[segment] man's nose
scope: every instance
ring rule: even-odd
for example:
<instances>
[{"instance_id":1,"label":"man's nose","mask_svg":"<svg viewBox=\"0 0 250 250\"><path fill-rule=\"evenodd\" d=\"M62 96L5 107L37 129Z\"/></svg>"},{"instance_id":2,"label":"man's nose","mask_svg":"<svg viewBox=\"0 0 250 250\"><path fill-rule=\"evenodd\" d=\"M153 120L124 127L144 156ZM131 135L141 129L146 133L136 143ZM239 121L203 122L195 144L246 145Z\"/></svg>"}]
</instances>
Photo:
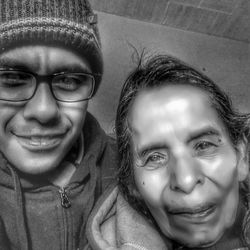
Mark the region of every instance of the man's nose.
<instances>
[{"instance_id":1,"label":"man's nose","mask_svg":"<svg viewBox=\"0 0 250 250\"><path fill-rule=\"evenodd\" d=\"M36 120L40 123L43 124L51 122L55 119L57 119L59 114L58 106L57 102L52 93L50 87L47 83L40 83L38 86L36 91L33 97L26 103L24 111L24 117L27 119L32 119Z\"/></svg>"},{"instance_id":2,"label":"man's nose","mask_svg":"<svg viewBox=\"0 0 250 250\"><path fill-rule=\"evenodd\" d=\"M203 184L205 180L204 177L201 167L200 163L196 159L191 156L183 156L181 157L176 157L175 162L175 164L173 164L173 169L171 169L170 184L170 188L175 191L180 192L182 192L188 194L192 192L198 184Z\"/></svg>"}]
</instances>

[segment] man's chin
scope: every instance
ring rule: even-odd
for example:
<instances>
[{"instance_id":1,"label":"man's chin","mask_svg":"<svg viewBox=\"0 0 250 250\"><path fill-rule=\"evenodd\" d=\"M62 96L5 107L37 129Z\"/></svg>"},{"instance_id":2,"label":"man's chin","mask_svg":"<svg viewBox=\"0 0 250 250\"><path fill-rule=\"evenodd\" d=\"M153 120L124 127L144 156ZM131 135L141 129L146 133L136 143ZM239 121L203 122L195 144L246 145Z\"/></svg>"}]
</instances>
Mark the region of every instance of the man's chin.
<instances>
[{"instance_id":1,"label":"man's chin","mask_svg":"<svg viewBox=\"0 0 250 250\"><path fill-rule=\"evenodd\" d=\"M44 150L33 151L21 146L18 144L14 144L7 148L7 150L2 150L4 155L11 164L20 172L25 174L38 175L45 174L57 168L63 159L66 153L66 148L64 145L58 146L50 150L42 151Z\"/></svg>"},{"instance_id":2,"label":"man's chin","mask_svg":"<svg viewBox=\"0 0 250 250\"><path fill-rule=\"evenodd\" d=\"M35 159L24 161L15 162L11 162L12 164L18 171L19 172L29 175L45 175L50 172L55 170L58 166L60 164L60 160L54 159L50 161L49 161L48 157L47 159Z\"/></svg>"}]
</instances>

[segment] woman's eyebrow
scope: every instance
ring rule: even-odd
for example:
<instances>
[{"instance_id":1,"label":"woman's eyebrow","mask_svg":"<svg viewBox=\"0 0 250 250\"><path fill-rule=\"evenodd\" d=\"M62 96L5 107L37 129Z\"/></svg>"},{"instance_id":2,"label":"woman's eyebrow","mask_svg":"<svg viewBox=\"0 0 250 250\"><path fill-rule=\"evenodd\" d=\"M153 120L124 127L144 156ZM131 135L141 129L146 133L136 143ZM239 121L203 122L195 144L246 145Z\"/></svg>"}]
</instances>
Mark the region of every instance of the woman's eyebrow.
<instances>
[{"instance_id":1,"label":"woman's eyebrow","mask_svg":"<svg viewBox=\"0 0 250 250\"><path fill-rule=\"evenodd\" d=\"M192 142L190 141L196 140L203 137L208 136L221 136L221 132L217 129L213 127L209 126L204 128L203 128L193 132L188 136L187 143Z\"/></svg>"},{"instance_id":2,"label":"woman's eyebrow","mask_svg":"<svg viewBox=\"0 0 250 250\"><path fill-rule=\"evenodd\" d=\"M215 136L219 137L221 136L221 132L218 129L211 126L207 126L195 131L194 131L188 136L187 143L189 143L194 140L207 136ZM149 153L150 152L155 150L164 149L162 148L168 149L169 147L169 145L164 142L156 142L154 143L150 143L144 146L140 147L137 148L137 153L139 157L143 157Z\"/></svg>"},{"instance_id":3,"label":"woman's eyebrow","mask_svg":"<svg viewBox=\"0 0 250 250\"><path fill-rule=\"evenodd\" d=\"M139 157L143 157L148 154L148 153L153 151L155 150L164 149L162 148L168 149L168 145L165 143L152 143L154 144L149 144L142 147L138 150L137 150Z\"/></svg>"}]
</instances>

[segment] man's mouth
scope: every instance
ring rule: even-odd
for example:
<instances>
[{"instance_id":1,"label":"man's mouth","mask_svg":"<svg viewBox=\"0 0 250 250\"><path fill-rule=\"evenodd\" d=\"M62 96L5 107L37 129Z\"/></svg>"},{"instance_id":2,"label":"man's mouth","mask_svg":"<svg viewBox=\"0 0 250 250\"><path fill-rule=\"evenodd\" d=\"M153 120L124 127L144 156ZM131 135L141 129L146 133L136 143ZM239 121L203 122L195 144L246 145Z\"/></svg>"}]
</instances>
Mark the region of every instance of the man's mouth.
<instances>
[{"instance_id":1,"label":"man's mouth","mask_svg":"<svg viewBox=\"0 0 250 250\"><path fill-rule=\"evenodd\" d=\"M39 151L50 150L56 147L60 144L64 137L66 133L64 132L62 133L54 133L34 134L18 134L16 133L14 134L16 137L21 146L31 151Z\"/></svg>"}]
</instances>

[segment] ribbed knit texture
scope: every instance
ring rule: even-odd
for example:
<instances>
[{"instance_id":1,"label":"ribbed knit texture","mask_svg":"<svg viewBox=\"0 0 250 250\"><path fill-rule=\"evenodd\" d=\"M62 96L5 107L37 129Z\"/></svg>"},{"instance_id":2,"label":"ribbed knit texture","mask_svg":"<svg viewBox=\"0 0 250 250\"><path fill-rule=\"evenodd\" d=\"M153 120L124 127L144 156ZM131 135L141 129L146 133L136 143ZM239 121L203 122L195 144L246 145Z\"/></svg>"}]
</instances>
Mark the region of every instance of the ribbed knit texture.
<instances>
[{"instance_id":1,"label":"ribbed knit texture","mask_svg":"<svg viewBox=\"0 0 250 250\"><path fill-rule=\"evenodd\" d=\"M103 66L100 39L97 24L97 17L93 12L89 3L87 0L0 0L0 53L10 48L11 48L28 44L42 44L66 46L86 58L90 65L93 73L98 74L96 78L96 90L100 82L103 70Z\"/></svg>"}]
</instances>

